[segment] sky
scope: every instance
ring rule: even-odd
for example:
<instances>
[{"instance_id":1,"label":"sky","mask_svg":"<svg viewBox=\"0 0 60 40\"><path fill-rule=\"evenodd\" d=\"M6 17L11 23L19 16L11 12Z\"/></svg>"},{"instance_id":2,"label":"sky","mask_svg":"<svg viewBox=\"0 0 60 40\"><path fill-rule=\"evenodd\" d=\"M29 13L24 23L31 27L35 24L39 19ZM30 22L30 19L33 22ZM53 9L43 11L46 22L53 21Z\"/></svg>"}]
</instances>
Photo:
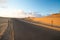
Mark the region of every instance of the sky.
<instances>
[{"instance_id":1,"label":"sky","mask_svg":"<svg viewBox=\"0 0 60 40\"><path fill-rule=\"evenodd\" d=\"M12 15L13 16L13 15L16 15L17 16L19 15L19 18L22 15L22 16L25 16L25 14L23 12L29 13L29 12L34 12L35 15L35 17L36 15L39 16L39 15L43 15L44 17L45 15L53 14L53 13L58 13L60 11L60 0L5 0L5 1L3 0L3 1L0 0L0 10L1 11L0 14L5 15L6 16L7 15L7 16L11 16ZM9 13L10 15L8 15ZM5 15L5 14L7 14ZM4 11L4 12L3 12Z\"/></svg>"}]
</instances>

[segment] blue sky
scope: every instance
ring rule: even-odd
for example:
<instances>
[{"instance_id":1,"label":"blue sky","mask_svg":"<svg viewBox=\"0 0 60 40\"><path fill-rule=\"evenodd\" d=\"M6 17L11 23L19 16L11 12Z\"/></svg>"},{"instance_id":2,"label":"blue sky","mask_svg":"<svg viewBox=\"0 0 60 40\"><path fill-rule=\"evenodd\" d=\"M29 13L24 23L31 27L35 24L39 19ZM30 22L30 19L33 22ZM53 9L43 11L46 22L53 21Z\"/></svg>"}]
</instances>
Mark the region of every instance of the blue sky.
<instances>
[{"instance_id":1,"label":"blue sky","mask_svg":"<svg viewBox=\"0 0 60 40\"><path fill-rule=\"evenodd\" d=\"M54 13L58 13L60 10L60 0L4 0L6 1L2 0L4 1L0 0L0 16L9 17L18 17L22 18L20 17L33 16L37 16L35 17L39 16L38 17L41 15L44 16L49 15ZM34 12L34 15L28 14L26 16L25 11L26 13L33 12Z\"/></svg>"},{"instance_id":2,"label":"blue sky","mask_svg":"<svg viewBox=\"0 0 60 40\"><path fill-rule=\"evenodd\" d=\"M24 10L26 12L32 11L35 12L40 12L38 14L46 15L52 13L56 13L60 11L60 0L9 0L8 3L8 7L11 8Z\"/></svg>"}]
</instances>

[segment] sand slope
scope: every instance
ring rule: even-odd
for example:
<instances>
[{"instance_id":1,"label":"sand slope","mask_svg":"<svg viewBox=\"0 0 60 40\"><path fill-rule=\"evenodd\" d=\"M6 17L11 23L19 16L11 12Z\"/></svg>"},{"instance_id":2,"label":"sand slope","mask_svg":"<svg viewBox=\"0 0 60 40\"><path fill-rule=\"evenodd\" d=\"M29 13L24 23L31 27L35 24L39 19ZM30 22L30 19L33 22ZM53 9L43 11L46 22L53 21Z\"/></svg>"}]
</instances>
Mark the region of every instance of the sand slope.
<instances>
[{"instance_id":1,"label":"sand slope","mask_svg":"<svg viewBox=\"0 0 60 40\"><path fill-rule=\"evenodd\" d=\"M54 24L52 25L60 26L60 13L56 14L53 14L49 16L47 16L40 18L29 18L33 21L40 22L47 24Z\"/></svg>"}]
</instances>

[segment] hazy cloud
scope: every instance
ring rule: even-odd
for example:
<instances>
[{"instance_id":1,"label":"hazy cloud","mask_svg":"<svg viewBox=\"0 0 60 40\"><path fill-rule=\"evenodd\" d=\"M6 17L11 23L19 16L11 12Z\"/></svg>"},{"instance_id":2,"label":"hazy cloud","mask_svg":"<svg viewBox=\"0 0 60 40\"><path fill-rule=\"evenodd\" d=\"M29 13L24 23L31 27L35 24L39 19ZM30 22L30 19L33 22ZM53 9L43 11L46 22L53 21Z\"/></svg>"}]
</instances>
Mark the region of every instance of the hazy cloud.
<instances>
[{"instance_id":1,"label":"hazy cloud","mask_svg":"<svg viewBox=\"0 0 60 40\"><path fill-rule=\"evenodd\" d=\"M6 0L0 0L0 5L2 3L6 3L8 1Z\"/></svg>"},{"instance_id":2,"label":"hazy cloud","mask_svg":"<svg viewBox=\"0 0 60 40\"><path fill-rule=\"evenodd\" d=\"M18 18L22 18L26 16L24 11L22 10L12 9L8 9L0 8L0 16L3 17L9 17Z\"/></svg>"},{"instance_id":3,"label":"hazy cloud","mask_svg":"<svg viewBox=\"0 0 60 40\"><path fill-rule=\"evenodd\" d=\"M7 1L9 0L0 0L0 8L6 8L7 6Z\"/></svg>"},{"instance_id":4,"label":"hazy cloud","mask_svg":"<svg viewBox=\"0 0 60 40\"><path fill-rule=\"evenodd\" d=\"M22 10L18 9L12 9L0 8L0 16L3 17L8 17L19 18L31 17L34 17L34 15L27 13Z\"/></svg>"},{"instance_id":5,"label":"hazy cloud","mask_svg":"<svg viewBox=\"0 0 60 40\"><path fill-rule=\"evenodd\" d=\"M0 16L3 17L9 17L18 18L22 18L30 16L34 16L32 15L28 13L28 15L25 11L24 13L24 10L17 9L13 8L7 8L7 1L9 0L0 0Z\"/></svg>"}]
</instances>

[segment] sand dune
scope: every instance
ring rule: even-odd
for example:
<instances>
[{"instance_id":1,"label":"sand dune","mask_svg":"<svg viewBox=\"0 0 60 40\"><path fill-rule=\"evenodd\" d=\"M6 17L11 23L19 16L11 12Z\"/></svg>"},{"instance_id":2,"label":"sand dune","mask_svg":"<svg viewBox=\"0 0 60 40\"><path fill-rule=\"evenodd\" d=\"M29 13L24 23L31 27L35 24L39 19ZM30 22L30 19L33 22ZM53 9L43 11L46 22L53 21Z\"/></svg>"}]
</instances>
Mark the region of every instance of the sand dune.
<instances>
[{"instance_id":1,"label":"sand dune","mask_svg":"<svg viewBox=\"0 0 60 40\"><path fill-rule=\"evenodd\" d=\"M49 16L47 16L40 18L29 18L33 21L40 22L47 24L49 24L53 25L51 24L58 26L60 26L60 13L56 13L58 14L53 14Z\"/></svg>"}]
</instances>

